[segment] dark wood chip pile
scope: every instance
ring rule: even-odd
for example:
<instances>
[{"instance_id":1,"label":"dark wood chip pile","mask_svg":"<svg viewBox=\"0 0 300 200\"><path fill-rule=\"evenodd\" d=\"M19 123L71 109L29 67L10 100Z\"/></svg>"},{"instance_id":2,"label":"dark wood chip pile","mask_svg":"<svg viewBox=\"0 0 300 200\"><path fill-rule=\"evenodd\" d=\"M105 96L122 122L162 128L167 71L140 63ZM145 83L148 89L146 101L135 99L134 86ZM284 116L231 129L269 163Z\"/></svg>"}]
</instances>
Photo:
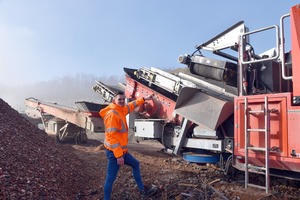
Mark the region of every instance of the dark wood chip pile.
<instances>
[{"instance_id":1,"label":"dark wood chip pile","mask_svg":"<svg viewBox=\"0 0 300 200\"><path fill-rule=\"evenodd\" d=\"M81 161L72 154L66 149L72 147L57 144L55 140L51 138L44 132L40 130L24 118L15 110L10 107L7 103L0 99L0 187L0 199L75 199L75 195L81 190L84 190L82 182L83 178L80 173L82 165Z\"/></svg>"}]
</instances>

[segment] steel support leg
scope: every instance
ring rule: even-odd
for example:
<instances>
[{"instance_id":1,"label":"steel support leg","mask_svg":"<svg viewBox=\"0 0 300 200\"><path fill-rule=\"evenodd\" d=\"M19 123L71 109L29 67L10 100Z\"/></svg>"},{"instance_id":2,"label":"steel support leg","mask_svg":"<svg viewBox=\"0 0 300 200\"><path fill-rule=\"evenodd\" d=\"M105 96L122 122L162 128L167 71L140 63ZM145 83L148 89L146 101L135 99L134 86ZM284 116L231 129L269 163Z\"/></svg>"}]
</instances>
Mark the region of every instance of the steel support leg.
<instances>
[{"instance_id":1,"label":"steel support leg","mask_svg":"<svg viewBox=\"0 0 300 200\"><path fill-rule=\"evenodd\" d=\"M185 118L184 118L181 128L180 134L179 135L177 139L177 143L174 149L173 153L176 155L178 155L179 154L182 147L183 143L186 138L186 133L188 128L189 120Z\"/></svg>"}]
</instances>

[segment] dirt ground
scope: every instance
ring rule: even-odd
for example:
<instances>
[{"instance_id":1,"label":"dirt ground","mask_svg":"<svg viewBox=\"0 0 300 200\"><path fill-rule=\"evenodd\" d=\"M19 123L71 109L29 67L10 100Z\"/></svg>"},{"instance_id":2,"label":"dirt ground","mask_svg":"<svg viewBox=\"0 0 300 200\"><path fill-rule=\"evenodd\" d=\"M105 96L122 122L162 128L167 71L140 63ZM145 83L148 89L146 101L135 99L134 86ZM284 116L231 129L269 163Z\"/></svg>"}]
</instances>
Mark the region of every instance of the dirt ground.
<instances>
[{"instance_id":1,"label":"dirt ground","mask_svg":"<svg viewBox=\"0 0 300 200\"><path fill-rule=\"evenodd\" d=\"M153 141L143 141L145 142L130 144L129 148L131 154L135 156L140 162L141 166L141 174L146 185L153 185L159 188L159 192L148 199L160 199L164 200L171 199L225 199L255 199L259 200L266 199L298 199L299 190L296 186L278 185L274 182L271 193L267 194L262 190L251 188L245 189L242 174L237 177L225 177L222 171L214 165L200 165L184 161L182 158L167 154L162 150L162 146L157 142ZM83 145L71 145L74 149L74 153L87 164L86 173L92 174L93 180L90 180L90 190L80 196L81 199L94 199L103 198L103 188L107 163L103 147L99 141L95 140L89 140L87 144ZM131 173L130 167L124 165L120 170L113 189L113 199L139 199L140 197L135 183Z\"/></svg>"}]
</instances>

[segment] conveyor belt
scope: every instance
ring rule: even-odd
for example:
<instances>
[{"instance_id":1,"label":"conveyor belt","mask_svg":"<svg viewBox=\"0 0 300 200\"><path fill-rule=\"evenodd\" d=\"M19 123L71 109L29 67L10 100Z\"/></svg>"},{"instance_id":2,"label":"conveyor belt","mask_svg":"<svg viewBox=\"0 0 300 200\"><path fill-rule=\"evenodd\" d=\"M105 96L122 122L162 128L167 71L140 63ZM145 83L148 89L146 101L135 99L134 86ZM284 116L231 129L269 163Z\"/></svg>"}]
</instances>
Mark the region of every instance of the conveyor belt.
<instances>
[{"instance_id":1,"label":"conveyor belt","mask_svg":"<svg viewBox=\"0 0 300 200\"><path fill-rule=\"evenodd\" d=\"M181 88L185 87L196 88L201 90L202 92L212 96L221 100L232 101L237 94L237 88L230 86L218 81L203 78L203 77L193 74L189 72L188 68L184 68L179 70L177 70L177 74L174 74L166 72L162 73L154 68L148 69L144 68L142 69L147 69L142 71L135 69L123 68L126 74L136 81L162 94L167 97L173 99L175 102L179 95ZM166 78L165 83L158 83L163 79L161 78L155 82L158 75ZM165 84L167 83L171 84L171 86ZM173 83L171 80L169 79L173 79ZM151 74L148 72L152 72ZM147 73L146 75L145 70Z\"/></svg>"}]
</instances>

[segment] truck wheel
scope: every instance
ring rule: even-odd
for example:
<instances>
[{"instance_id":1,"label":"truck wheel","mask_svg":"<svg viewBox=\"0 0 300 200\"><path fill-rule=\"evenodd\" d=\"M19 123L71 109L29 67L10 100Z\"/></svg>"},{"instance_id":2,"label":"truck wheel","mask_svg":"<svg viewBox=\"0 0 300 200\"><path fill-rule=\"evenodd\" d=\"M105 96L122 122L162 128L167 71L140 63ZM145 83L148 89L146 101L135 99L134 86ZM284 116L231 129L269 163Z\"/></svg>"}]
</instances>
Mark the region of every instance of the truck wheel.
<instances>
[{"instance_id":1,"label":"truck wheel","mask_svg":"<svg viewBox=\"0 0 300 200\"><path fill-rule=\"evenodd\" d=\"M77 144L81 144L86 143L88 138L87 139L87 135L85 131L83 132L79 132L75 138L76 145Z\"/></svg>"},{"instance_id":2,"label":"truck wheel","mask_svg":"<svg viewBox=\"0 0 300 200\"><path fill-rule=\"evenodd\" d=\"M60 143L64 143L62 131L58 131L56 135L56 140Z\"/></svg>"}]
</instances>

